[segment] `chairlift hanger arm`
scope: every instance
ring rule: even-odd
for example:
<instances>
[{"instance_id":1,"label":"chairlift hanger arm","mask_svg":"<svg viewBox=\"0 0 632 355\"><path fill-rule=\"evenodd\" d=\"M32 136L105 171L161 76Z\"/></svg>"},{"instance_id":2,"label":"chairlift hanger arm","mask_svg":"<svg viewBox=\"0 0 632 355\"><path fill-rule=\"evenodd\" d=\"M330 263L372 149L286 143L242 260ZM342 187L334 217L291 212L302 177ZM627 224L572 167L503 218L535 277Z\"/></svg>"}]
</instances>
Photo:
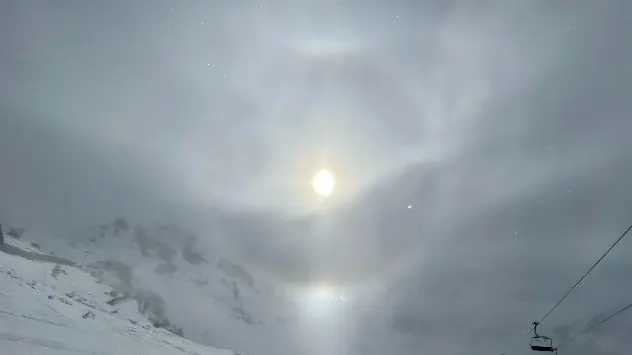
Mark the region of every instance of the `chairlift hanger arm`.
<instances>
[{"instance_id":1,"label":"chairlift hanger arm","mask_svg":"<svg viewBox=\"0 0 632 355\"><path fill-rule=\"evenodd\" d=\"M531 324L533 324L533 331L535 335L535 337L539 337L538 338L541 336L537 333L537 327L540 323L536 321L535 321Z\"/></svg>"}]
</instances>

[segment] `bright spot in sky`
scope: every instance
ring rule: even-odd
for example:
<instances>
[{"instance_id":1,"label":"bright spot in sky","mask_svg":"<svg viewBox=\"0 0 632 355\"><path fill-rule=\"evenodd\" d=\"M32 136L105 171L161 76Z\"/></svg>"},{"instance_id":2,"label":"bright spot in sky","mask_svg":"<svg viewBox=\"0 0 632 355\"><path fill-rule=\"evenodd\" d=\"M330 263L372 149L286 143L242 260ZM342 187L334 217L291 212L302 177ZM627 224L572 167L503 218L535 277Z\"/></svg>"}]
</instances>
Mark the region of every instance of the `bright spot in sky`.
<instances>
[{"instance_id":1,"label":"bright spot in sky","mask_svg":"<svg viewBox=\"0 0 632 355\"><path fill-rule=\"evenodd\" d=\"M334 189L335 185L335 179L332 173L326 169L322 169L313 176L312 182L312 186L316 194L321 197L327 197L331 195Z\"/></svg>"},{"instance_id":2,"label":"bright spot in sky","mask_svg":"<svg viewBox=\"0 0 632 355\"><path fill-rule=\"evenodd\" d=\"M307 312L307 315L314 319L331 319L337 312L341 303L346 301L346 300L335 287L331 287L327 285L321 285L307 289L303 299L304 310Z\"/></svg>"},{"instance_id":3,"label":"bright spot in sky","mask_svg":"<svg viewBox=\"0 0 632 355\"><path fill-rule=\"evenodd\" d=\"M411 209L412 207L412 205L408 205L408 209Z\"/></svg>"},{"instance_id":4,"label":"bright spot in sky","mask_svg":"<svg viewBox=\"0 0 632 355\"><path fill-rule=\"evenodd\" d=\"M310 299L314 302L330 302L334 300L334 292L324 287L320 287L310 292Z\"/></svg>"}]
</instances>

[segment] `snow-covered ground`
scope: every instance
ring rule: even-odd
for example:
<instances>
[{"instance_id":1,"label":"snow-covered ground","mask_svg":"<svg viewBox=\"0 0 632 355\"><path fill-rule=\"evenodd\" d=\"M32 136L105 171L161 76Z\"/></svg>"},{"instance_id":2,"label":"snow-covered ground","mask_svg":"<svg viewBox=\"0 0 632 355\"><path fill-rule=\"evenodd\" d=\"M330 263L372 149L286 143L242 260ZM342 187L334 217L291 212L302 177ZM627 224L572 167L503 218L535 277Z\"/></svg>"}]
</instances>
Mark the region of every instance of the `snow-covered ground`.
<instances>
[{"instance_id":1,"label":"snow-covered ground","mask_svg":"<svg viewBox=\"0 0 632 355\"><path fill-rule=\"evenodd\" d=\"M110 305L109 301L119 295L108 286L78 268L34 261L0 252L0 354L118 354L192 354L233 355L231 350L220 350L193 343L164 329L156 328L139 312L137 301L129 299ZM39 251L27 243L8 238L8 242L14 247L25 248L32 252Z\"/></svg>"},{"instance_id":2,"label":"snow-covered ground","mask_svg":"<svg viewBox=\"0 0 632 355\"><path fill-rule=\"evenodd\" d=\"M303 344L291 344L300 321L300 305L284 287L273 287L258 275L226 257L222 251L206 244L207 238L197 236L185 227L160 223L138 223L122 219L118 219L112 222L96 226L73 229L61 234L49 235L26 232L19 241L8 237L9 242L23 243L22 248L33 248L31 242L36 242L41 252L50 253L76 263L78 267L121 292L128 292L138 300L147 300L161 317L182 329L185 337L196 342L216 347L226 348L249 354L283 354L303 351Z\"/></svg>"}]
</instances>

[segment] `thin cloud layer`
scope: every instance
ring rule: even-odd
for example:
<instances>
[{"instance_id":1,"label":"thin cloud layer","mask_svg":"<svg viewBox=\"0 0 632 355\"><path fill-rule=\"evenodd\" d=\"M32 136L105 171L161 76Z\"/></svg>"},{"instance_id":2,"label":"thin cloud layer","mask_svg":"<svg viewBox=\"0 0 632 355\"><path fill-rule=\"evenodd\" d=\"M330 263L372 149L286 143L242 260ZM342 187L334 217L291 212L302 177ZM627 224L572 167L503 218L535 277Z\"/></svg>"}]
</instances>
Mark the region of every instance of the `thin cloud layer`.
<instances>
[{"instance_id":1,"label":"thin cloud layer","mask_svg":"<svg viewBox=\"0 0 632 355\"><path fill-rule=\"evenodd\" d=\"M632 91L629 4L619 1L603 3L467 2L407 2L225 3L112 2L106 3L13 3L2 4L0 76L0 164L2 168L0 217L12 223L44 228L95 223L119 215L161 216L168 211L215 231L208 236L243 259L246 266L284 283L329 282L356 292L346 307L338 338L323 352L376 353L528 354L528 325L547 311L630 222L628 181L632 181L629 100ZM594 318L629 303L632 290L628 283L630 243L622 243L541 328L558 342L578 332ZM566 352L621 354L630 345L625 328L630 318L623 315L570 344ZM319 207L309 193L309 176L326 164L341 179L331 202Z\"/></svg>"}]
</instances>

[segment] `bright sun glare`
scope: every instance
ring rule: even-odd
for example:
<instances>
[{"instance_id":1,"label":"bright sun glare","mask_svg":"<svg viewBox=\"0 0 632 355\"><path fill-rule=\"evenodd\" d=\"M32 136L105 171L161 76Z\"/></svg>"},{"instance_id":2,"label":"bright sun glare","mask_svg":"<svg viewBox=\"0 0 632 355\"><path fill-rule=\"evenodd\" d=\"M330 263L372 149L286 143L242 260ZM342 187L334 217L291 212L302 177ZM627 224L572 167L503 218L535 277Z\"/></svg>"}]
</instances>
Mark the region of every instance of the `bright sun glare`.
<instances>
[{"instance_id":1,"label":"bright sun glare","mask_svg":"<svg viewBox=\"0 0 632 355\"><path fill-rule=\"evenodd\" d=\"M336 314L341 302L345 302L341 294L334 288L324 285L318 285L320 286L312 287L304 292L306 292L303 296L302 302L308 315L314 319L331 319L332 316Z\"/></svg>"},{"instance_id":2,"label":"bright sun glare","mask_svg":"<svg viewBox=\"0 0 632 355\"><path fill-rule=\"evenodd\" d=\"M322 169L313 176L312 182L312 186L316 194L322 197L327 197L331 195L334 189L335 185L335 179L332 173L326 169Z\"/></svg>"},{"instance_id":3,"label":"bright sun glare","mask_svg":"<svg viewBox=\"0 0 632 355\"><path fill-rule=\"evenodd\" d=\"M323 287L310 291L310 297L313 303L314 302L322 303L331 302L335 297L335 295L333 291Z\"/></svg>"}]
</instances>

